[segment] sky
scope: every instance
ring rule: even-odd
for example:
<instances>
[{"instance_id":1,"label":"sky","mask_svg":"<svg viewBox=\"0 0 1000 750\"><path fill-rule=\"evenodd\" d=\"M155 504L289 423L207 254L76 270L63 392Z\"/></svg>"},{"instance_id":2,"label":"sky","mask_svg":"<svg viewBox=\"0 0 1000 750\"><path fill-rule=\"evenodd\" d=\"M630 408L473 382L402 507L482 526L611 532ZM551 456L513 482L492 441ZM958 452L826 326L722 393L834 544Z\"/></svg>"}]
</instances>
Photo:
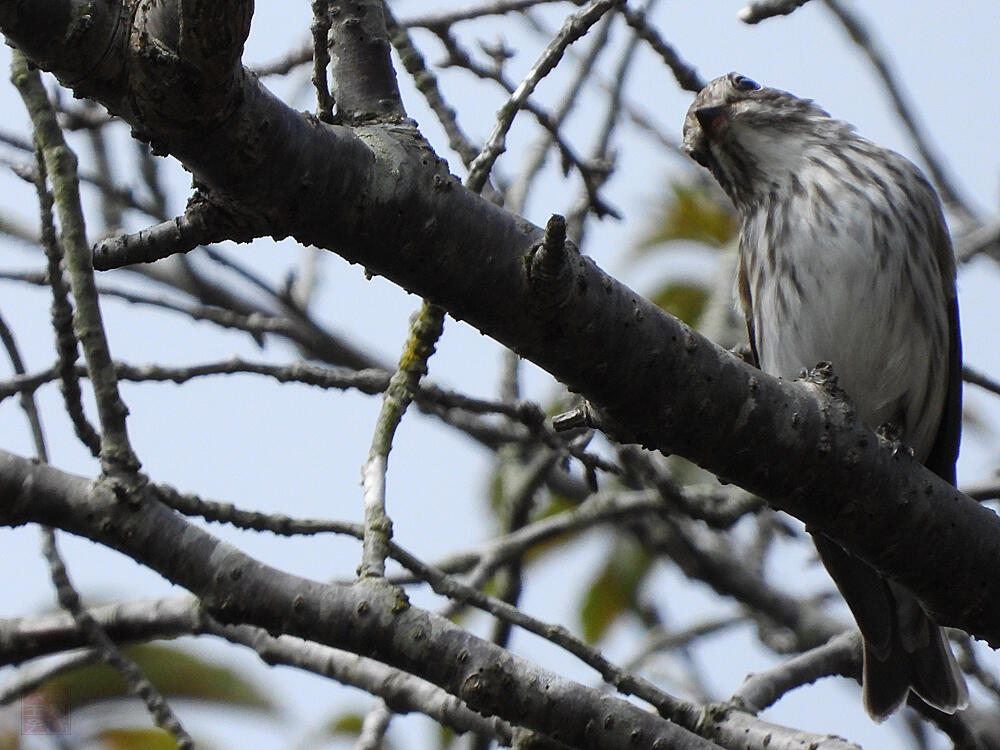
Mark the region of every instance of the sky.
<instances>
[{"instance_id":1,"label":"sky","mask_svg":"<svg viewBox=\"0 0 1000 750\"><path fill-rule=\"evenodd\" d=\"M133 442L149 476L187 491L259 510L360 521L360 475L379 401L356 393L323 392L304 386L279 386L252 376L229 376L184 385L122 385ZM950 4L930 1L885 0L852 5L869 21L927 132L965 195L985 216L997 213L1000 101L995 92L1000 66L994 47L1000 7L994 0ZM818 0L789 16L749 27L736 20L742 1L662 0L652 16L662 35L706 80L734 69L763 83L815 99L834 116L852 122L864 136L914 158L915 149L888 105L875 75ZM389 505L399 543L429 560L473 546L492 532L483 510L490 456L424 416L412 413L402 424L390 458ZM625 218L592 224L587 249L604 268L641 292L652 292L667 276L705 278L715 267L691 249L635 263L626 252L645 231L666 183L695 167L627 128L616 135L616 172L605 193ZM242 747L277 747L312 730L325 716L348 707L363 712L371 702L366 696L284 668L266 670L251 653L204 640L187 644L197 652L245 668L286 706L284 722L279 728L242 716L220 726L209 710L181 707L195 729L225 746L247 731ZM126 362L180 364L220 360L233 355L282 364L296 357L291 348L272 344L262 351L246 337L174 317L111 302L103 306L113 354ZM393 362L419 299L326 253L314 310L332 328L348 332L378 357ZM856 686L828 679L822 685L797 691L765 714L768 720L843 735L867 748L903 746L900 721L875 726L861 713ZM266 563L318 579L350 579L360 555L355 543L328 537L293 542L211 527ZM592 535L566 554L541 565L529 579L522 606L536 617L575 626L571 611L587 581L571 572L592 569L605 553L606 538ZM34 528L0 529L0 617L52 607L53 597ZM158 596L177 592L156 575L84 540L60 536L76 584L91 597ZM966 362L983 372L1000 373L995 331L1000 276L990 261L974 261L958 274ZM450 320L431 366L431 379L480 397L495 395L499 347L466 325ZM0 312L14 330L30 371L48 366L53 358L46 295L0 281ZM310 3L258 0L244 60L249 64L271 61L307 37ZM640 52L628 97L675 140L690 99L646 48ZM719 698L735 690L743 675L775 663L745 629L709 642L699 653ZM1000 417L995 398L967 386L967 403L977 426L968 430L959 467L960 483L988 478L996 462L995 439ZM504 98L457 70L442 76L442 84L473 140L484 139ZM676 626L718 613L720 601L663 565L653 585ZM56 466L91 476L95 464L71 436L55 386L37 393ZM223 249L279 281L307 252L293 242L267 240ZM499 38L524 54L511 62L511 74L524 72L539 50L539 37L514 18L470 23L467 32L490 43ZM537 224L572 205L580 188L550 167L524 213ZM593 685L597 677L567 654L524 634L515 636L514 649L555 671ZM36 214L33 191L0 164L0 210L30 225ZM24 419L12 398L0 403L0 448L25 455L31 451ZM0 81L0 131L26 133L24 111L12 87ZM445 153L443 135L407 81L402 81L404 102L427 136ZM294 107L311 109L307 71L301 70L291 80L266 82ZM0 238L0 269L38 268L34 249ZM519 148L534 139L527 122L516 125L497 168L502 176L517 172ZM167 159L161 163L171 189L172 211L182 211L190 179ZM634 650L639 631L622 626L604 649L611 658L624 661ZM555 390L550 378L528 364L525 368L527 396L545 401ZM408 718L393 729L401 747L420 746L404 740L428 732L429 721ZM570 133L587 133L600 101L584 97ZM471 2L393 2L397 17ZM428 34L414 33L430 63L443 56ZM114 158L132 163L127 131L121 127ZM554 28L572 8L555 4L540 14ZM809 587L827 585L815 567L802 573ZM787 555L779 561L798 576L805 561ZM437 600L419 593L412 598L421 606L438 607ZM124 287L131 280L120 274L106 279ZM551 98L555 88L542 84L538 96ZM9 64L9 49L1 48L0 68ZM85 153L85 142L76 134L70 142ZM456 172L461 162L446 153ZM0 685L12 672L0 669ZM4 157L24 158L5 148Z\"/></svg>"}]
</instances>

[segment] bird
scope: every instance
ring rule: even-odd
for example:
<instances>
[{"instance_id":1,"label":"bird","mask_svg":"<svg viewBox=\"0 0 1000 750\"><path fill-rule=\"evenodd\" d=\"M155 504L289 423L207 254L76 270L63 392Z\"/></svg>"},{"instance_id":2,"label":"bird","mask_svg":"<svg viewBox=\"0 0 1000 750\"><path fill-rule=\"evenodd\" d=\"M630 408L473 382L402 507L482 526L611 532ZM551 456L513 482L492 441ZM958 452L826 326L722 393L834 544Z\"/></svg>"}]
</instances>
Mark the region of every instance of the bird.
<instances>
[{"instance_id":1,"label":"bird","mask_svg":"<svg viewBox=\"0 0 1000 750\"><path fill-rule=\"evenodd\" d=\"M790 380L821 362L828 362L861 421L905 444L919 461L953 485L961 429L961 352L954 255L939 198L921 170L909 160L858 135L852 125L833 118L816 104L734 72L711 80L696 96L684 119L682 149L711 173L737 209L740 224L736 288L739 309L745 317L753 360L763 372ZM856 619L863 641L862 696L864 708L874 721L884 721L906 700L911 690L928 705L950 714L967 706L969 691L942 629L930 619L914 595L816 529L810 529L819 556Z\"/></svg>"}]
</instances>

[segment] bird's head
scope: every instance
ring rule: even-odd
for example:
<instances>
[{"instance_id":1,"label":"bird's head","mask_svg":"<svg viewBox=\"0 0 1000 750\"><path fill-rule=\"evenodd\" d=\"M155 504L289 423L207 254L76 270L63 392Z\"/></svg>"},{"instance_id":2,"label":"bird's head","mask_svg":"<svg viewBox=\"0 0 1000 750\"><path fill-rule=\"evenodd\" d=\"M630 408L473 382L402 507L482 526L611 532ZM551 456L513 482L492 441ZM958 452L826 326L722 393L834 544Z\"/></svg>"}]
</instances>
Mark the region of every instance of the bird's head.
<instances>
[{"instance_id":1,"label":"bird's head","mask_svg":"<svg viewBox=\"0 0 1000 750\"><path fill-rule=\"evenodd\" d=\"M840 134L847 125L833 119L809 99L801 99L781 90L764 87L747 77L734 72L710 81L695 98L688 111L684 123L682 148L697 162L710 170L732 199L738 203L749 192L780 183L801 169L803 158L813 145L821 143L835 133Z\"/></svg>"}]
</instances>

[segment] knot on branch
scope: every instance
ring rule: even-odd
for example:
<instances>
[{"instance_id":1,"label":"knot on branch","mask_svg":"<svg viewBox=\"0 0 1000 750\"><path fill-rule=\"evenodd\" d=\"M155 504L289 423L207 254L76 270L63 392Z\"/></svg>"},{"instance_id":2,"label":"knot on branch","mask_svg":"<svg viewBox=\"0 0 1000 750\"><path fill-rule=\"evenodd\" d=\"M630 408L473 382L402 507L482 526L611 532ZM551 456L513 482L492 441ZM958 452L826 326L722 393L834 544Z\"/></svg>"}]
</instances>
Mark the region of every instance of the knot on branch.
<instances>
[{"instance_id":1,"label":"knot on branch","mask_svg":"<svg viewBox=\"0 0 1000 750\"><path fill-rule=\"evenodd\" d=\"M554 214L548 221L542 239L531 248L525 257L526 269L529 284L533 291L537 292L536 300L543 309L558 309L569 296L574 276L574 269L569 259L579 256L578 248L566 238L566 220L562 215Z\"/></svg>"}]
</instances>

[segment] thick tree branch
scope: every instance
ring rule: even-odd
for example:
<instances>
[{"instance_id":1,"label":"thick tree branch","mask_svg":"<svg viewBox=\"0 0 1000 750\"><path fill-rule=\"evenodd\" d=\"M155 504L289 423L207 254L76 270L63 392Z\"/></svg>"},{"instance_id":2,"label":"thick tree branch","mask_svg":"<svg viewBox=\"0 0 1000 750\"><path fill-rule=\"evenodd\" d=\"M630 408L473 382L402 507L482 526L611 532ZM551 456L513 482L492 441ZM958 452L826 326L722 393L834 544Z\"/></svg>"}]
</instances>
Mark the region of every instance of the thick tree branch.
<instances>
[{"instance_id":1,"label":"thick tree branch","mask_svg":"<svg viewBox=\"0 0 1000 750\"><path fill-rule=\"evenodd\" d=\"M410 605L400 591L379 579L369 579L358 585L321 584L268 567L186 521L157 500L151 490L140 501L123 503L110 488L0 451L0 513L8 526L31 522L54 525L120 551L199 596L206 610L222 623L247 624L360 654L377 654L383 662L438 685L483 715L495 715L573 746L612 750L628 746L637 750L665 748L709 749L717 746L637 706L547 672L471 634L447 620Z\"/></svg>"},{"instance_id":2,"label":"thick tree branch","mask_svg":"<svg viewBox=\"0 0 1000 750\"><path fill-rule=\"evenodd\" d=\"M399 713L420 711L458 732L477 731L510 743L511 725L499 719L483 717L437 687L371 659L288 636L271 636L261 629L246 625L222 625L204 613L197 598L188 594L172 598L145 600L96 607L87 611L117 644L122 644L191 635L211 634L254 650L269 665L284 664L358 687L384 699ZM18 663L39 657L86 647L88 642L70 615L59 613L26 618L0 619L0 662ZM67 665L63 661L53 666L49 661L20 670L0 693L0 705L37 688L55 670L62 674ZM74 665L79 657L74 655L70 663Z\"/></svg>"}]
</instances>

